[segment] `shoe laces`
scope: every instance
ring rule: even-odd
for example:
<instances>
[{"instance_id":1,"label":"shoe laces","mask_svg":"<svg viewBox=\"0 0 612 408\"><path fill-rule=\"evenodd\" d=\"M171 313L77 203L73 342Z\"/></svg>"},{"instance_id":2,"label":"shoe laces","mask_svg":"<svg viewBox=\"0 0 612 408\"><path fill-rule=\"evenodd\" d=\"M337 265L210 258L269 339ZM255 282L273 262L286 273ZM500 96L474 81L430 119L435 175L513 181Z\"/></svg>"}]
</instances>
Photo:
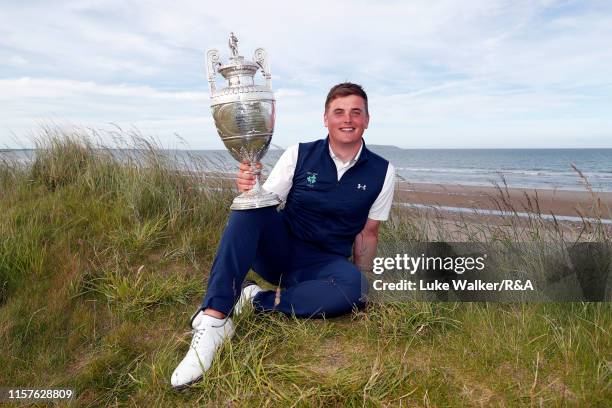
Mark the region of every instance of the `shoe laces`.
<instances>
[{"instance_id":1,"label":"shoe laces","mask_svg":"<svg viewBox=\"0 0 612 408\"><path fill-rule=\"evenodd\" d=\"M193 329L192 331L193 337L191 345L195 347L199 344L203 337L206 330L206 328L201 328L203 329Z\"/></svg>"}]
</instances>

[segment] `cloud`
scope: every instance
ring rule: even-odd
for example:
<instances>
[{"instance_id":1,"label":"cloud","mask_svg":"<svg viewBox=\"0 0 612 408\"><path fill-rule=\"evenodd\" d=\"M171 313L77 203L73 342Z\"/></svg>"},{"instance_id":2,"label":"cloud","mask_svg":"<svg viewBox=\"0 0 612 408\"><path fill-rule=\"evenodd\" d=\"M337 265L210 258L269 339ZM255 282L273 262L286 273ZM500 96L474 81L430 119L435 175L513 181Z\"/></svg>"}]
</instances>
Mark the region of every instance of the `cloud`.
<instances>
[{"instance_id":1,"label":"cloud","mask_svg":"<svg viewBox=\"0 0 612 408\"><path fill-rule=\"evenodd\" d=\"M231 12L225 4L186 0L175 1L171 7L164 1L89 0L48 2L5 2L0 20L0 107L4 114L0 122L0 144L9 143L8 136L51 116L73 122L138 124L170 141L179 133L197 148L221 146L210 118L203 50L217 47L226 56L228 31L238 34L240 52L249 58L256 47L265 46L270 56L278 111L275 143L287 145L325 135L321 123L322 105L329 86L346 79L363 84L370 93L373 119L370 131L380 142L409 147L426 140L455 144L457 128L462 130L463 143L505 146L508 140L505 129L526 132L525 146L556 142L549 135L562 133L568 142L579 146L585 137L576 123L598 135L593 143L610 144L612 96L612 54L607 43L612 34L611 7L606 2L477 0L468 2L449 1L369 2L313 0L307 3L234 1ZM417 130L428 137L404 138L405 129Z\"/></svg>"},{"instance_id":2,"label":"cloud","mask_svg":"<svg viewBox=\"0 0 612 408\"><path fill-rule=\"evenodd\" d=\"M178 92L160 91L148 86L126 85L127 84L113 85L98 84L90 81L86 82L80 81L55 79L22 77L17 79L6 79L0 80L0 89L4 90L0 96L0 101L8 102L15 98L49 98L53 99L87 94L99 96L111 96L116 97L185 100L207 101L209 97L208 93L183 91Z\"/></svg>"}]
</instances>

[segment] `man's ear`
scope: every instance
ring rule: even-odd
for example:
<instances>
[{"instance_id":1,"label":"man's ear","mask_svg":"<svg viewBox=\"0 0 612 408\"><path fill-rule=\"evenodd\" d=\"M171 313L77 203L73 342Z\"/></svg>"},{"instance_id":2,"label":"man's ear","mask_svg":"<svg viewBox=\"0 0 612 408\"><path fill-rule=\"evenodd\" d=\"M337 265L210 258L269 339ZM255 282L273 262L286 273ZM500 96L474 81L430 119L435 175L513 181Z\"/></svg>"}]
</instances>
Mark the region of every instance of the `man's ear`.
<instances>
[{"instance_id":1,"label":"man's ear","mask_svg":"<svg viewBox=\"0 0 612 408\"><path fill-rule=\"evenodd\" d=\"M323 113L325 114L324 115L323 117L324 121L324 125L327 129L328 125L327 111Z\"/></svg>"},{"instance_id":2,"label":"man's ear","mask_svg":"<svg viewBox=\"0 0 612 408\"><path fill-rule=\"evenodd\" d=\"M368 127L370 118L369 113L366 113L366 117L364 129L367 129Z\"/></svg>"}]
</instances>

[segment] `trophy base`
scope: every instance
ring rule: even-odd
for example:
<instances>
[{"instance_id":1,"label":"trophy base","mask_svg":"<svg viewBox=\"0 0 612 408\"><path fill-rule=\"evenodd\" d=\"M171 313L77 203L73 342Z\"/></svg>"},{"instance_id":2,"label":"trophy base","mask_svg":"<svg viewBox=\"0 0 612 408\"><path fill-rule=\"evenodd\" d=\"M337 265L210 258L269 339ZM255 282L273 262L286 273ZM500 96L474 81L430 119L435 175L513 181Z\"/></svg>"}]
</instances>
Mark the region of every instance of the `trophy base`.
<instances>
[{"instance_id":1,"label":"trophy base","mask_svg":"<svg viewBox=\"0 0 612 408\"><path fill-rule=\"evenodd\" d=\"M281 201L277 194L260 189L258 192L246 192L234 198L230 209L235 210L245 210L261 208L279 205Z\"/></svg>"}]
</instances>

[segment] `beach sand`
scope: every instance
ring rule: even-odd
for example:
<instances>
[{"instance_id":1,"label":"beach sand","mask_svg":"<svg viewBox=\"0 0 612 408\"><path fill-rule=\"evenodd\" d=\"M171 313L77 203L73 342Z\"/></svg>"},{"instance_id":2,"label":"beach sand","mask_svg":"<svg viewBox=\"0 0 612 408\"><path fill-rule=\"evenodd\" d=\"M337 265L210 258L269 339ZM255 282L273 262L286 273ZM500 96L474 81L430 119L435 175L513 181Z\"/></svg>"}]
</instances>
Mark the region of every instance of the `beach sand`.
<instances>
[{"instance_id":1,"label":"beach sand","mask_svg":"<svg viewBox=\"0 0 612 408\"><path fill-rule=\"evenodd\" d=\"M502 188L474 186L400 182L396 194L396 201L405 203L481 209L499 211L535 212L539 208L539 213L578 217L598 217L597 211L601 217L607 218L611 215L612 205L612 192L599 192L556 190L538 189Z\"/></svg>"},{"instance_id":2,"label":"beach sand","mask_svg":"<svg viewBox=\"0 0 612 408\"><path fill-rule=\"evenodd\" d=\"M588 240L590 234L594 231L592 221L600 218L605 220L604 228L612 234L612 193L608 192L603 193L597 192L537 189L503 188L474 186L400 182L395 195L396 207L402 208L407 212L424 216L430 220L427 229L430 238L449 241L461 241L472 240L485 241L490 239L492 234L500 236L511 234L515 240L521 239L530 240L536 227L546 239L556 239L562 234L563 240ZM586 223L580 217L585 217Z\"/></svg>"}]
</instances>

